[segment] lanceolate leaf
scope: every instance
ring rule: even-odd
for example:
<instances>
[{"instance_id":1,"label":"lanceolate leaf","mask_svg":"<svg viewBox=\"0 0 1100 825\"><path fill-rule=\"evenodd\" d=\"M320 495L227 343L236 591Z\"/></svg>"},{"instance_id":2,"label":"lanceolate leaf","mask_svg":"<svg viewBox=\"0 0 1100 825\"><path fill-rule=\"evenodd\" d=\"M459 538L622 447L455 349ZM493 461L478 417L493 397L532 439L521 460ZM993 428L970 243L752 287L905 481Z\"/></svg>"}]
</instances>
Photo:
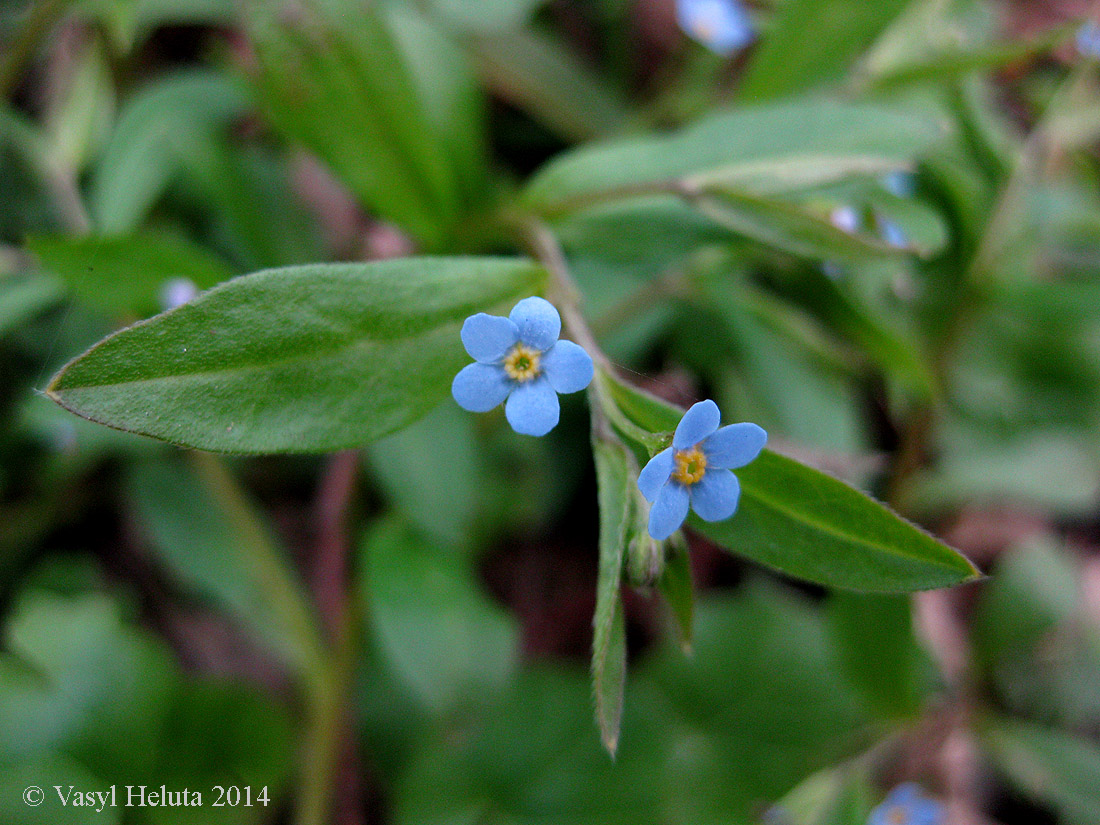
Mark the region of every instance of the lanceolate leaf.
<instances>
[{"instance_id":1,"label":"lanceolate leaf","mask_svg":"<svg viewBox=\"0 0 1100 825\"><path fill-rule=\"evenodd\" d=\"M548 216L559 215L611 197L621 197L653 190L654 185L689 178L708 182L737 180L739 164L756 178L771 164L779 180L789 176L784 160L803 172L811 168L807 156L822 157L828 165L877 165L910 160L943 133L938 122L888 109L818 100L801 100L714 114L670 136L633 138L577 149L558 158L537 174L525 192L526 205Z\"/></svg>"},{"instance_id":2,"label":"lanceolate leaf","mask_svg":"<svg viewBox=\"0 0 1100 825\"><path fill-rule=\"evenodd\" d=\"M360 446L394 431L423 415L445 395L455 374L468 360L458 334L464 318L481 310L504 315L517 300L538 291L545 274L539 266L523 260L500 258L412 258L362 264L312 265L264 271L230 281L183 306L112 335L66 366L52 381L47 392L57 403L90 420L200 449L248 453L279 452L321 452Z\"/></svg>"},{"instance_id":3,"label":"lanceolate leaf","mask_svg":"<svg viewBox=\"0 0 1100 825\"><path fill-rule=\"evenodd\" d=\"M856 262L870 258L897 257L905 254L905 250L894 247L871 237L847 232L833 225L825 215L817 215L795 203L729 190L709 191L693 201L698 209L717 223L738 234L797 256L840 262Z\"/></svg>"},{"instance_id":4,"label":"lanceolate leaf","mask_svg":"<svg viewBox=\"0 0 1100 825\"><path fill-rule=\"evenodd\" d=\"M736 471L741 485L740 505L733 518L708 524L691 515L689 525L726 549L796 577L834 587L873 592L906 592L953 585L976 578L981 574L965 557L856 489L828 475L789 458L765 449L754 462ZM676 407L614 381L613 395L623 412L640 426L653 431L673 431L682 414Z\"/></svg>"},{"instance_id":5,"label":"lanceolate leaf","mask_svg":"<svg viewBox=\"0 0 1100 825\"><path fill-rule=\"evenodd\" d=\"M1027 723L996 719L985 733L985 741L993 757L1010 779L1030 795L1055 807L1065 819L1058 820L1082 825L1100 825L1100 806L1097 802L1096 788L1100 778L1100 751L1093 742L1064 732Z\"/></svg>"},{"instance_id":6,"label":"lanceolate leaf","mask_svg":"<svg viewBox=\"0 0 1100 825\"><path fill-rule=\"evenodd\" d=\"M594 629L592 671L596 719L604 745L613 755L617 747L621 720L626 669L625 629L620 594L620 581L628 527L630 521L632 497L629 453L624 446L596 440L593 447L597 476L600 513L600 553L596 611L593 618Z\"/></svg>"},{"instance_id":7,"label":"lanceolate leaf","mask_svg":"<svg viewBox=\"0 0 1100 825\"><path fill-rule=\"evenodd\" d=\"M794 576L835 587L882 592L901 592L950 586L980 575L965 557L860 492L838 480L791 459L765 450L755 462L737 472L743 490L738 514L727 521L709 524L693 519L692 526L722 546Z\"/></svg>"}]
</instances>

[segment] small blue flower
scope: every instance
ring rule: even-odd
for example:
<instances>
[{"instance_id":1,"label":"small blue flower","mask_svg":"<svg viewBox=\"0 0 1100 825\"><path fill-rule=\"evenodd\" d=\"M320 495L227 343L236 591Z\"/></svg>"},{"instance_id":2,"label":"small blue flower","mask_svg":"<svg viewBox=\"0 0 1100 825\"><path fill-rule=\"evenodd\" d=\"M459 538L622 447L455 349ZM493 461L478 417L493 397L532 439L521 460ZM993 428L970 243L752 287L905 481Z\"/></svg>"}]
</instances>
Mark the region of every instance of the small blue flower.
<instances>
[{"instance_id":1,"label":"small blue flower","mask_svg":"<svg viewBox=\"0 0 1100 825\"><path fill-rule=\"evenodd\" d=\"M740 490L739 481L730 470L744 466L757 457L767 440L767 432L753 423L739 423L719 428L721 414L715 401L708 400L694 404L685 414L676 429L671 446L653 457L638 475L638 488L651 505L648 529L652 538L663 541L679 528L686 518L690 507L706 522L722 521L733 515L737 508Z\"/></svg>"},{"instance_id":2,"label":"small blue flower","mask_svg":"<svg viewBox=\"0 0 1100 825\"><path fill-rule=\"evenodd\" d=\"M879 214L876 219L879 231L883 239L889 246L900 249L908 247L909 242L904 230L898 223Z\"/></svg>"},{"instance_id":3,"label":"small blue flower","mask_svg":"<svg viewBox=\"0 0 1100 825\"><path fill-rule=\"evenodd\" d=\"M739 0L677 0L676 7L678 25L687 34L719 55L730 55L751 43L754 37L754 31L748 12Z\"/></svg>"},{"instance_id":4,"label":"small blue flower","mask_svg":"<svg viewBox=\"0 0 1100 825\"><path fill-rule=\"evenodd\" d=\"M914 783L905 783L894 788L887 796L883 803L873 810L868 820L868 825L942 825L944 818L943 805L939 802L924 796L919 786Z\"/></svg>"},{"instance_id":5,"label":"small blue flower","mask_svg":"<svg viewBox=\"0 0 1100 825\"><path fill-rule=\"evenodd\" d=\"M833 226L847 233L852 234L858 232L862 223L862 219L858 211L853 207L849 205L842 205L833 209L829 216L829 219Z\"/></svg>"},{"instance_id":6,"label":"small blue flower","mask_svg":"<svg viewBox=\"0 0 1100 825\"><path fill-rule=\"evenodd\" d=\"M1100 23L1094 20L1087 22L1078 29L1076 36L1076 48L1081 55L1088 58L1100 59Z\"/></svg>"},{"instance_id":7,"label":"small blue flower","mask_svg":"<svg viewBox=\"0 0 1100 825\"><path fill-rule=\"evenodd\" d=\"M557 394L577 392L586 388L594 376L593 360L583 348L571 341L558 339L562 320L553 305L538 296L520 300L507 318L480 313L466 318L461 331L461 339L466 350L476 362L463 368L453 380L452 395L460 407L473 412L487 412L506 400L505 411L507 420L517 433L535 436L545 435L558 423L560 411Z\"/></svg>"},{"instance_id":8,"label":"small blue flower","mask_svg":"<svg viewBox=\"0 0 1100 825\"><path fill-rule=\"evenodd\" d=\"M884 188L889 192L899 198L908 198L913 196L916 190L916 182L912 174L905 171L896 170L883 176L881 182Z\"/></svg>"},{"instance_id":9,"label":"small blue flower","mask_svg":"<svg viewBox=\"0 0 1100 825\"><path fill-rule=\"evenodd\" d=\"M189 302L198 296L199 291L196 285L189 279L185 277L178 277L164 281L159 294L159 298L162 310L170 310Z\"/></svg>"}]
</instances>

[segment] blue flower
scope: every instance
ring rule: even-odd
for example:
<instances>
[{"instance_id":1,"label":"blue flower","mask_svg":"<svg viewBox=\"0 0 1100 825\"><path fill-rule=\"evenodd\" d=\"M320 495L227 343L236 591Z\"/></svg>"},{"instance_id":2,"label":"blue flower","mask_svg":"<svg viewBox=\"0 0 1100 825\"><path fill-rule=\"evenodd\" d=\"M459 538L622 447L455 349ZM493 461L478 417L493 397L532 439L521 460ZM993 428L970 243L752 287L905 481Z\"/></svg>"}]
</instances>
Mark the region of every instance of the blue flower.
<instances>
[{"instance_id":1,"label":"blue flower","mask_svg":"<svg viewBox=\"0 0 1100 825\"><path fill-rule=\"evenodd\" d=\"M907 248L909 243L904 229L896 222L879 214L876 218L879 231L883 239L889 246L900 249Z\"/></svg>"},{"instance_id":2,"label":"blue flower","mask_svg":"<svg viewBox=\"0 0 1100 825\"><path fill-rule=\"evenodd\" d=\"M480 313L466 318L461 331L461 339L467 352L477 362L464 367L456 376L452 385L452 395L460 407L473 412L487 412L504 401L506 418L517 433L535 436L545 435L558 423L560 410L557 394L577 392L587 387L594 376L593 360L583 348L569 340L558 340L562 320L553 305L538 296L520 300L507 318Z\"/></svg>"},{"instance_id":3,"label":"blue flower","mask_svg":"<svg viewBox=\"0 0 1100 825\"><path fill-rule=\"evenodd\" d=\"M690 507L705 521L721 521L733 515L737 508L740 490L739 482L730 469L744 466L756 458L768 439L766 432L754 423L741 423L719 428L721 413L713 400L695 403L685 414L676 429L671 446L653 457L639 474L638 486L644 497L652 504L648 527L651 538L664 540L677 530L686 518Z\"/></svg>"},{"instance_id":4,"label":"blue flower","mask_svg":"<svg viewBox=\"0 0 1100 825\"><path fill-rule=\"evenodd\" d=\"M944 811L942 803L924 796L919 786L914 783L905 783L894 788L887 796L883 803L873 810L868 820L868 825L942 825L944 818Z\"/></svg>"},{"instance_id":5,"label":"blue flower","mask_svg":"<svg viewBox=\"0 0 1100 825\"><path fill-rule=\"evenodd\" d=\"M889 192L899 198L908 198L913 196L916 190L916 181L911 173L899 170L895 170L883 176L881 182L884 188Z\"/></svg>"},{"instance_id":6,"label":"blue flower","mask_svg":"<svg viewBox=\"0 0 1100 825\"><path fill-rule=\"evenodd\" d=\"M189 302L198 296L199 291L196 285L189 279L185 277L178 277L164 281L159 294L159 298L162 310L170 310Z\"/></svg>"},{"instance_id":7,"label":"blue flower","mask_svg":"<svg viewBox=\"0 0 1100 825\"><path fill-rule=\"evenodd\" d=\"M833 226L847 233L852 234L858 232L862 223L862 219L858 211L853 207L849 205L842 205L833 209L829 216L829 219Z\"/></svg>"},{"instance_id":8,"label":"blue flower","mask_svg":"<svg viewBox=\"0 0 1100 825\"><path fill-rule=\"evenodd\" d=\"M1082 56L1100 60L1100 23L1094 20L1087 22L1078 29L1076 36L1076 47L1078 51Z\"/></svg>"},{"instance_id":9,"label":"blue flower","mask_svg":"<svg viewBox=\"0 0 1100 825\"><path fill-rule=\"evenodd\" d=\"M729 55L747 46L754 39L754 30L748 13L739 0L677 0L676 8L678 24L684 32L716 53L722 55Z\"/></svg>"}]
</instances>

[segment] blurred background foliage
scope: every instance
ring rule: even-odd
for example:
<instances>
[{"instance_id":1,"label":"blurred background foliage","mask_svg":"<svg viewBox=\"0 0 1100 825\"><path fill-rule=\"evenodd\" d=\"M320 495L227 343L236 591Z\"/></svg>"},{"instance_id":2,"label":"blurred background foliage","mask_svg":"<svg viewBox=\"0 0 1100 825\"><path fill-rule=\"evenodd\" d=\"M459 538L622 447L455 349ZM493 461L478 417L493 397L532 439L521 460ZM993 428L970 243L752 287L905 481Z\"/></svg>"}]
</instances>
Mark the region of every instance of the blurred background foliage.
<instances>
[{"instance_id":1,"label":"blurred background foliage","mask_svg":"<svg viewBox=\"0 0 1100 825\"><path fill-rule=\"evenodd\" d=\"M750 5L758 40L733 58L715 56L676 28L672 0L323 0L263 3L228 0L44 0L0 6L0 752L0 819L5 822L674 823L858 823L896 782L913 778L947 801L950 823L1100 823L1100 64L1073 51L1072 35L1093 4L1068 0L764 0ZM913 597L860 595L792 582L689 536L699 606L690 646L647 589L624 592L631 673L618 758L609 759L592 724L587 662L595 600L597 515L583 401L566 401L561 426L543 440L517 438L498 416L470 417L447 400L419 422L358 452L326 457L223 458L188 452L79 420L41 395L50 374L111 331L164 310L165 286L183 277L200 290L255 269L314 261L390 258L417 252L516 252L508 222L535 213L560 239L594 330L625 378L680 405L714 396L728 419L760 422L778 449L871 491L964 551L991 576L977 585ZM58 785L268 786L271 806L188 809L27 809L21 788ZM698 186L689 195L660 186L671 177ZM316 646L331 629L336 665Z\"/></svg>"}]
</instances>

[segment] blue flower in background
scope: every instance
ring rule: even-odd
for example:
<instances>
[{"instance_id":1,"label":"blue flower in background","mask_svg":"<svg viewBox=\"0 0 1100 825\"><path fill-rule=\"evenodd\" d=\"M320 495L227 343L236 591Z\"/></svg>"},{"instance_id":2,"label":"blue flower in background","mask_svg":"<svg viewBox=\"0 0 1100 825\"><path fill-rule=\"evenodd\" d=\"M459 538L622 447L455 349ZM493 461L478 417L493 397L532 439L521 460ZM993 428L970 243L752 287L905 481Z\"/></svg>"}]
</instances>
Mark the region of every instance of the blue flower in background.
<instances>
[{"instance_id":1,"label":"blue flower in background","mask_svg":"<svg viewBox=\"0 0 1100 825\"><path fill-rule=\"evenodd\" d=\"M676 7L678 25L685 33L718 54L729 55L747 46L754 39L754 31L748 12L739 0L677 0Z\"/></svg>"},{"instance_id":2,"label":"blue flower in background","mask_svg":"<svg viewBox=\"0 0 1100 825\"><path fill-rule=\"evenodd\" d=\"M907 198L912 197L916 190L916 182L912 174L904 171L896 170L883 176L881 180L883 186L887 191L896 196L902 198Z\"/></svg>"},{"instance_id":3,"label":"blue flower in background","mask_svg":"<svg viewBox=\"0 0 1100 825\"><path fill-rule=\"evenodd\" d=\"M894 788L888 795L882 804L873 810L868 820L868 825L942 825L944 818L943 805L939 802L924 796L919 786L914 783L905 783Z\"/></svg>"},{"instance_id":4,"label":"blue flower in background","mask_svg":"<svg viewBox=\"0 0 1100 825\"><path fill-rule=\"evenodd\" d=\"M189 302L199 295L198 287L189 279L184 277L178 277L165 281L160 291L159 297L162 310L170 310Z\"/></svg>"},{"instance_id":5,"label":"blue flower in background","mask_svg":"<svg viewBox=\"0 0 1100 825\"><path fill-rule=\"evenodd\" d=\"M900 225L894 221L879 214L876 218L879 231L884 241L890 246L901 249L908 246L908 239L904 231Z\"/></svg>"},{"instance_id":6,"label":"blue flower in background","mask_svg":"<svg viewBox=\"0 0 1100 825\"><path fill-rule=\"evenodd\" d=\"M855 208L849 205L841 205L832 210L829 217L830 222L837 228L850 234L856 233L860 228L862 222L862 218Z\"/></svg>"},{"instance_id":7,"label":"blue flower in background","mask_svg":"<svg viewBox=\"0 0 1100 825\"><path fill-rule=\"evenodd\" d=\"M648 527L651 538L665 540L682 525L691 507L704 521L721 521L733 515L737 508L740 490L739 482L730 469L744 466L757 457L767 440L767 432L753 423L741 423L719 428L721 414L715 401L707 400L695 404L685 413L675 431L672 446L654 456L639 474L638 486L644 497L652 504Z\"/></svg>"},{"instance_id":8,"label":"blue flower in background","mask_svg":"<svg viewBox=\"0 0 1100 825\"><path fill-rule=\"evenodd\" d=\"M594 370L592 359L582 347L568 340L558 340L562 320L553 305L538 296L519 301L507 318L480 313L466 318L461 331L461 339L466 350L476 362L465 367L456 376L452 385L452 395L460 407L473 412L486 412L506 401L505 412L507 420L517 433L536 436L546 435L558 422L560 410L557 394L577 392L587 387L593 378Z\"/></svg>"},{"instance_id":9,"label":"blue flower in background","mask_svg":"<svg viewBox=\"0 0 1100 825\"><path fill-rule=\"evenodd\" d=\"M1096 59L1100 59L1100 23L1093 20L1086 23L1077 31L1076 38L1076 47L1079 53L1083 56Z\"/></svg>"}]
</instances>

